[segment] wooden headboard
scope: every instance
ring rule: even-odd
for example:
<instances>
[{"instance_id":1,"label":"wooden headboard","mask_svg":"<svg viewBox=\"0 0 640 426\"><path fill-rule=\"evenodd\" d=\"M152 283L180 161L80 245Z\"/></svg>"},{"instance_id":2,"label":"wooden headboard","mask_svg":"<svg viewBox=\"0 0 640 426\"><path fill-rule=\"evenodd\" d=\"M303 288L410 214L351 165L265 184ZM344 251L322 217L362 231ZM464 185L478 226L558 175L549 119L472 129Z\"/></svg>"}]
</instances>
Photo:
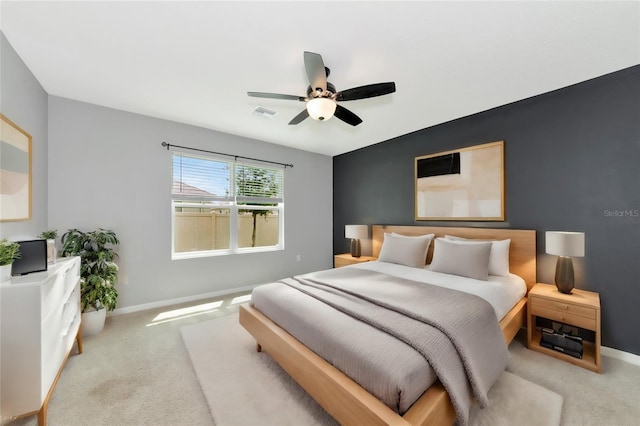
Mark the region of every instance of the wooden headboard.
<instances>
[{"instance_id":1,"label":"wooden headboard","mask_svg":"<svg viewBox=\"0 0 640 426\"><path fill-rule=\"evenodd\" d=\"M413 236L433 234L437 237L442 237L447 234L472 239L487 239L496 240L511 239L509 260L511 272L523 278L527 285L528 291L536 282L536 230L520 230L516 229L445 227L409 226L374 225L372 229L373 248L373 256L378 257L381 248L385 233L395 232L402 235ZM434 244L430 244L426 262L430 264Z\"/></svg>"}]
</instances>

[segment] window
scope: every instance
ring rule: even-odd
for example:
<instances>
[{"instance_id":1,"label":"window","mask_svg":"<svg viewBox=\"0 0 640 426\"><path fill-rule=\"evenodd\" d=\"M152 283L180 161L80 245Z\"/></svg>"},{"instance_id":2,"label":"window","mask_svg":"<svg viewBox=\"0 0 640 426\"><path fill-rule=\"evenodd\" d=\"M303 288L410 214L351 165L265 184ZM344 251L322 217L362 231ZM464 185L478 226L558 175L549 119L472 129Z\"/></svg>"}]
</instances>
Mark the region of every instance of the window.
<instances>
[{"instance_id":1,"label":"window","mask_svg":"<svg viewBox=\"0 0 640 426\"><path fill-rule=\"evenodd\" d=\"M245 162L229 161L212 157L190 155L180 152L172 152L172 255L173 259L284 249L284 232L283 221L284 203L283 199L284 169Z\"/></svg>"}]
</instances>

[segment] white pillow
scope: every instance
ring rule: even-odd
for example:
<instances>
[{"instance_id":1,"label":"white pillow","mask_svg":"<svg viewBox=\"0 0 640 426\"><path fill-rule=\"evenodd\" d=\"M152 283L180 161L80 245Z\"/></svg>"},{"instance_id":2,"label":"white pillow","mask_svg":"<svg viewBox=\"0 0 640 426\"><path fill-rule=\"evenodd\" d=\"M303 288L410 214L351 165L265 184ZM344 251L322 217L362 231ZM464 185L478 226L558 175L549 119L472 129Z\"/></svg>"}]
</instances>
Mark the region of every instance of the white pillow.
<instances>
[{"instance_id":1,"label":"white pillow","mask_svg":"<svg viewBox=\"0 0 640 426\"><path fill-rule=\"evenodd\" d=\"M480 240L468 239L460 237L445 235L445 239L462 243L470 243L491 242L492 244L489 265L489 274L492 275L509 277L510 275L509 257L510 243L511 239L499 240Z\"/></svg>"},{"instance_id":2,"label":"white pillow","mask_svg":"<svg viewBox=\"0 0 640 426\"><path fill-rule=\"evenodd\" d=\"M405 236L394 233L384 233L384 238L381 250L378 259L380 261L399 264L412 267L423 268L426 262L426 258L429 245L435 234L413 237Z\"/></svg>"},{"instance_id":3,"label":"white pillow","mask_svg":"<svg viewBox=\"0 0 640 426\"><path fill-rule=\"evenodd\" d=\"M404 235L394 232L392 232L391 235L395 237L409 238L424 239L429 239L430 241L434 238L435 234L430 234L414 236L410 236Z\"/></svg>"},{"instance_id":4,"label":"white pillow","mask_svg":"<svg viewBox=\"0 0 640 426\"><path fill-rule=\"evenodd\" d=\"M433 258L428 270L457 275L485 281L488 279L490 254L492 245L491 242L478 242L474 244L467 244L441 238L435 238Z\"/></svg>"}]
</instances>

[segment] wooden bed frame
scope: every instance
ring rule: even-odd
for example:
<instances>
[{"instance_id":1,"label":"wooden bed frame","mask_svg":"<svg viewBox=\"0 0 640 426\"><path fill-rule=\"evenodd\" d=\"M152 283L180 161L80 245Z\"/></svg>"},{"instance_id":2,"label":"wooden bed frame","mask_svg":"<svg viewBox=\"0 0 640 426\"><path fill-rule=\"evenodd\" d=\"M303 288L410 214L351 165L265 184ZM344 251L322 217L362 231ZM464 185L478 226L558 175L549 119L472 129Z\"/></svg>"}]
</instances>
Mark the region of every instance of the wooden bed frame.
<instances>
[{"instance_id":1,"label":"wooden bed frame","mask_svg":"<svg viewBox=\"0 0 640 426\"><path fill-rule=\"evenodd\" d=\"M334 418L342 425L358 424L377 425L449 425L455 422L455 412L447 392L439 381L430 387L402 417L396 413L374 396L301 343L248 303L240 307L240 323L256 339L258 351L264 350ZM388 226L374 225L373 230L373 256L378 257L385 232L395 232L405 235L423 235L433 233L437 236L452 235L468 238L497 240L510 238L510 271L524 278L528 290L536 283L536 232L532 230L407 226ZM510 343L526 320L526 296L503 318L500 324L506 343ZM427 259L431 257L431 247Z\"/></svg>"}]
</instances>

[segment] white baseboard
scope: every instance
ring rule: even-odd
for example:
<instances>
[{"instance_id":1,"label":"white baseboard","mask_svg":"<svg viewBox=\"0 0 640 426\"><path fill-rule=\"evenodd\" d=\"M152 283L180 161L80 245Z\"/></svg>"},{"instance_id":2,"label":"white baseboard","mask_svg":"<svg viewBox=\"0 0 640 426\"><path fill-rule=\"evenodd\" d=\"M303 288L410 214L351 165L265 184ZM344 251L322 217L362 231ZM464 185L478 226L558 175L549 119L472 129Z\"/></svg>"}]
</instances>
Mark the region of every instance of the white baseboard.
<instances>
[{"instance_id":1,"label":"white baseboard","mask_svg":"<svg viewBox=\"0 0 640 426\"><path fill-rule=\"evenodd\" d=\"M163 307L196 301L211 298L223 296L236 293L248 292L258 285L249 286L207 293L179 298L166 300L144 304L121 308L117 308L107 314L109 316L113 316L126 314L148 310Z\"/></svg>"},{"instance_id":2,"label":"white baseboard","mask_svg":"<svg viewBox=\"0 0 640 426\"><path fill-rule=\"evenodd\" d=\"M601 355L606 356L624 361L635 365L640 366L640 356L631 353L608 347L601 346Z\"/></svg>"}]
</instances>

